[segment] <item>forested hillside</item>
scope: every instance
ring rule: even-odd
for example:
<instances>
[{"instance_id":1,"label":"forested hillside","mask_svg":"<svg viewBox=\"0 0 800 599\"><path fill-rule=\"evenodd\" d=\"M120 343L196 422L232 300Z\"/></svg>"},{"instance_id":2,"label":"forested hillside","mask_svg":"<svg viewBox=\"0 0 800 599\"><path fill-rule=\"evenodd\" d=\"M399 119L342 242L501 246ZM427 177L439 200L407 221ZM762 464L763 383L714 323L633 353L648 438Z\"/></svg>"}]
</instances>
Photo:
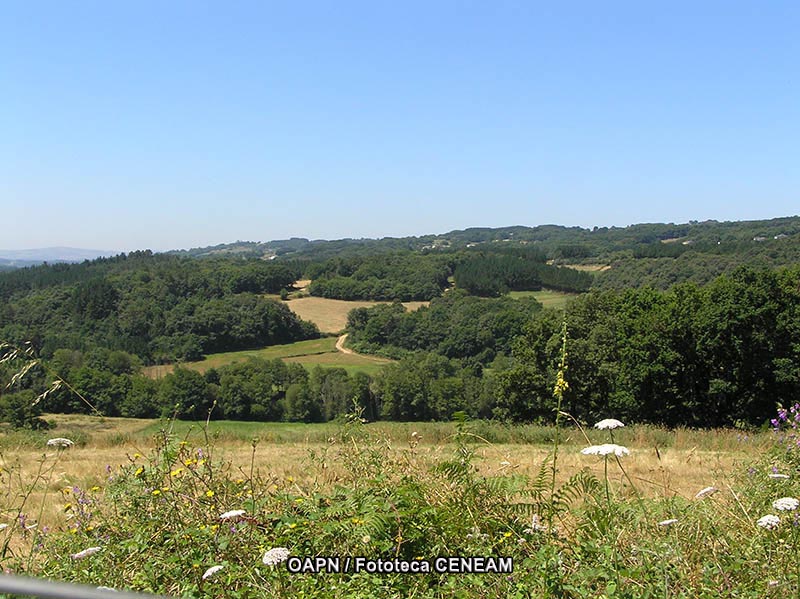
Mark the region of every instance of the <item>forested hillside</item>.
<instances>
[{"instance_id":1,"label":"forested hillside","mask_svg":"<svg viewBox=\"0 0 800 599\"><path fill-rule=\"evenodd\" d=\"M698 426L761 425L778 402L786 404L800 396L800 220L789 218L751 223L691 223L684 225L638 225L622 229L535 228L475 229L419 238L318 242L296 239L268 244L240 244L178 254L133 253L76 264L46 265L0 273L0 342L30 349L49 369L33 368L22 383L7 387L20 361L0 363L0 418L17 423L32 423L40 411L91 411L81 396L104 414L151 417L175 410L184 418L217 418L314 421L334 419L357 401L370 418L409 420L450 419L457 411L476 417L523 421L553 419L552 394L564 322L568 330L568 389L564 395L566 410L584 421L612 414L629 421ZM143 365L196 360L205 354L261 347L318 337L316 326L297 317L286 303L273 299L298 295L292 283L310 278L309 293L324 298L396 301L430 300L430 305L409 313L399 302L351 311L347 323L351 349L397 359L374 376L260 360L228 365L202 374L179 368L159 381L141 375ZM565 310L545 309L532 298L512 299L508 291L543 289L575 291ZM48 387L56 373L69 383L35 406L32 399Z\"/></svg>"},{"instance_id":2,"label":"forested hillside","mask_svg":"<svg viewBox=\"0 0 800 599\"><path fill-rule=\"evenodd\" d=\"M0 339L20 344L30 340L43 356L52 356L57 349L90 350L97 347L128 352L136 355L145 363L196 359L204 353L284 343L319 336L313 325L301 321L282 304L262 297L262 293L275 293L291 285L300 273L290 267L257 260L198 260L139 252L75 265L62 264L17 270L0 276Z\"/></svg>"}]
</instances>

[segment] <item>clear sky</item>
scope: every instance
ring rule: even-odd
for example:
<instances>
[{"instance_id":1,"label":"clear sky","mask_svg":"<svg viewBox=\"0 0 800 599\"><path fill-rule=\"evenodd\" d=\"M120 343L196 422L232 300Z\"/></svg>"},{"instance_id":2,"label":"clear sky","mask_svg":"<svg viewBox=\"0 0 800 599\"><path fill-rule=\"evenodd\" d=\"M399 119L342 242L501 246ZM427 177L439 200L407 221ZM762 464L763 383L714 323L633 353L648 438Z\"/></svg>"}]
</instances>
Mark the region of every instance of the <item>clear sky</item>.
<instances>
[{"instance_id":1,"label":"clear sky","mask_svg":"<svg viewBox=\"0 0 800 599\"><path fill-rule=\"evenodd\" d=\"M795 1L468 2L411 1L323 2L34 1L0 2L0 249L62 245L112 250L183 248L241 240L402 236L441 232L463 227L547 224L619 226L640 222L758 219L800 214L800 3Z\"/></svg>"}]
</instances>

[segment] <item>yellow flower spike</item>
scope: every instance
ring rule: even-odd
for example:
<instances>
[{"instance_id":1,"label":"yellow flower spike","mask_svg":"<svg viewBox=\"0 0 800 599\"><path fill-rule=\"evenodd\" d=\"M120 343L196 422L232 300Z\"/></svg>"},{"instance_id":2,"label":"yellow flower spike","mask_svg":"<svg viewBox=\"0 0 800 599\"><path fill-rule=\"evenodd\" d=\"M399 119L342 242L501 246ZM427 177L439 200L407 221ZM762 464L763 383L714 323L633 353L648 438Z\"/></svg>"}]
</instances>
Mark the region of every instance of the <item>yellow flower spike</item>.
<instances>
[{"instance_id":1,"label":"yellow flower spike","mask_svg":"<svg viewBox=\"0 0 800 599\"><path fill-rule=\"evenodd\" d=\"M140 467L135 471L134 475L137 476L141 475L144 471L144 467Z\"/></svg>"},{"instance_id":2,"label":"yellow flower spike","mask_svg":"<svg viewBox=\"0 0 800 599\"><path fill-rule=\"evenodd\" d=\"M508 538L512 536L512 533L510 532L505 532L504 535L505 538Z\"/></svg>"},{"instance_id":3,"label":"yellow flower spike","mask_svg":"<svg viewBox=\"0 0 800 599\"><path fill-rule=\"evenodd\" d=\"M161 491L159 489L155 489L152 491L152 495L156 496L161 494Z\"/></svg>"},{"instance_id":4,"label":"yellow flower spike","mask_svg":"<svg viewBox=\"0 0 800 599\"><path fill-rule=\"evenodd\" d=\"M91 487L90 491L95 492L100 490L100 487L98 486L94 486L92 487Z\"/></svg>"},{"instance_id":5,"label":"yellow flower spike","mask_svg":"<svg viewBox=\"0 0 800 599\"><path fill-rule=\"evenodd\" d=\"M187 445L187 441L182 441L178 444L182 447L185 447Z\"/></svg>"},{"instance_id":6,"label":"yellow flower spike","mask_svg":"<svg viewBox=\"0 0 800 599\"><path fill-rule=\"evenodd\" d=\"M219 525L217 524L213 524L215 525L211 525L211 527L210 527L212 531L215 531L219 529Z\"/></svg>"},{"instance_id":7,"label":"yellow flower spike","mask_svg":"<svg viewBox=\"0 0 800 599\"><path fill-rule=\"evenodd\" d=\"M64 511L68 511L72 509L72 505L70 503L66 503L64 507Z\"/></svg>"},{"instance_id":8,"label":"yellow flower spike","mask_svg":"<svg viewBox=\"0 0 800 599\"><path fill-rule=\"evenodd\" d=\"M297 527L297 524L295 523L290 523L288 527L290 528L288 529L293 529Z\"/></svg>"},{"instance_id":9,"label":"yellow flower spike","mask_svg":"<svg viewBox=\"0 0 800 599\"><path fill-rule=\"evenodd\" d=\"M177 477L181 475L183 471L183 468L178 468L170 472L170 476L173 477Z\"/></svg>"},{"instance_id":10,"label":"yellow flower spike","mask_svg":"<svg viewBox=\"0 0 800 599\"><path fill-rule=\"evenodd\" d=\"M136 452L133 456L134 459L138 459L142 457L141 454L137 453Z\"/></svg>"},{"instance_id":11,"label":"yellow flower spike","mask_svg":"<svg viewBox=\"0 0 800 599\"><path fill-rule=\"evenodd\" d=\"M304 502L303 498L297 498L296 497L295 502L299 504Z\"/></svg>"},{"instance_id":12,"label":"yellow flower spike","mask_svg":"<svg viewBox=\"0 0 800 599\"><path fill-rule=\"evenodd\" d=\"M206 496L206 497L210 498L214 496L215 492L211 490L207 490L205 494Z\"/></svg>"},{"instance_id":13,"label":"yellow flower spike","mask_svg":"<svg viewBox=\"0 0 800 599\"><path fill-rule=\"evenodd\" d=\"M205 459L202 459L197 461L197 465L200 466L204 465L206 461Z\"/></svg>"},{"instance_id":14,"label":"yellow flower spike","mask_svg":"<svg viewBox=\"0 0 800 599\"><path fill-rule=\"evenodd\" d=\"M294 482L294 478L290 476L288 477L287 478L287 482L292 483Z\"/></svg>"},{"instance_id":15,"label":"yellow flower spike","mask_svg":"<svg viewBox=\"0 0 800 599\"><path fill-rule=\"evenodd\" d=\"M183 462L186 467L191 466L194 462L194 460L190 459L188 459Z\"/></svg>"}]
</instances>

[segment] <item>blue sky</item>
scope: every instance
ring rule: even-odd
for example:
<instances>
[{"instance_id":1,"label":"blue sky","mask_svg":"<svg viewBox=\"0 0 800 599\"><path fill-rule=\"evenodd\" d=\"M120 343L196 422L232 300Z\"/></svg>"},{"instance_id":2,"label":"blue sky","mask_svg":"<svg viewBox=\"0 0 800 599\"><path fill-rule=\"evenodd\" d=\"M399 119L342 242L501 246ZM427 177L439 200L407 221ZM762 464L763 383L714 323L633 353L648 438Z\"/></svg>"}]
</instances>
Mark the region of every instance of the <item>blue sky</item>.
<instances>
[{"instance_id":1,"label":"blue sky","mask_svg":"<svg viewBox=\"0 0 800 599\"><path fill-rule=\"evenodd\" d=\"M800 213L800 5L796 2L349 2L7 2L0 5L0 210L4 224L0 247L10 249L63 245L113 250L181 248L241 240L406 236L477 226L560 224L582 226L769 218Z\"/></svg>"}]
</instances>

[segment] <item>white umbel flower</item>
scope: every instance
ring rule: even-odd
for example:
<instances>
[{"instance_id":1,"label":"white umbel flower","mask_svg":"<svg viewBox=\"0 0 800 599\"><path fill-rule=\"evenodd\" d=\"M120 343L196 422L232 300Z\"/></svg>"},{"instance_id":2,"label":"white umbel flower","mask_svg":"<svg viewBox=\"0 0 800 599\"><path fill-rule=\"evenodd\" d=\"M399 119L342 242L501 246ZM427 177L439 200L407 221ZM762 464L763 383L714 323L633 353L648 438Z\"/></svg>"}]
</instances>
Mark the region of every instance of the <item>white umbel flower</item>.
<instances>
[{"instance_id":1,"label":"white umbel flower","mask_svg":"<svg viewBox=\"0 0 800 599\"><path fill-rule=\"evenodd\" d=\"M223 565L216 565L207 569L203 575L202 574L202 579L205 580L213 576L225 566Z\"/></svg>"},{"instance_id":2,"label":"white umbel flower","mask_svg":"<svg viewBox=\"0 0 800 599\"><path fill-rule=\"evenodd\" d=\"M602 430L611 430L626 426L621 421L614 419L603 419L595 424L594 428Z\"/></svg>"},{"instance_id":3,"label":"white umbel flower","mask_svg":"<svg viewBox=\"0 0 800 599\"><path fill-rule=\"evenodd\" d=\"M277 547L269 550L265 553L262 560L265 565L274 566L288 559L290 553L288 549L284 547Z\"/></svg>"},{"instance_id":4,"label":"white umbel flower","mask_svg":"<svg viewBox=\"0 0 800 599\"><path fill-rule=\"evenodd\" d=\"M797 509L800 505L800 501L793 497L782 497L774 501L772 505L774 509L781 511L793 511Z\"/></svg>"},{"instance_id":5,"label":"white umbel flower","mask_svg":"<svg viewBox=\"0 0 800 599\"><path fill-rule=\"evenodd\" d=\"M581 453L585 455L594 455L605 456L613 454L619 457L630 455L630 451L626 447L615 444L607 443L606 444L590 446L581 450Z\"/></svg>"},{"instance_id":6,"label":"white umbel flower","mask_svg":"<svg viewBox=\"0 0 800 599\"><path fill-rule=\"evenodd\" d=\"M90 556L102 550L102 548L98 546L96 547L90 547L77 553L71 555L70 557L73 559L82 559L86 557Z\"/></svg>"},{"instance_id":7,"label":"white umbel flower","mask_svg":"<svg viewBox=\"0 0 800 599\"><path fill-rule=\"evenodd\" d=\"M69 439L65 438L52 438L47 441L46 445L52 447L66 448L74 445L74 442Z\"/></svg>"},{"instance_id":8,"label":"white umbel flower","mask_svg":"<svg viewBox=\"0 0 800 599\"><path fill-rule=\"evenodd\" d=\"M220 521L221 520L236 519L242 516L246 513L246 510L239 509L237 510L231 510L224 513L219 516Z\"/></svg>"},{"instance_id":9,"label":"white umbel flower","mask_svg":"<svg viewBox=\"0 0 800 599\"><path fill-rule=\"evenodd\" d=\"M716 487L710 486L700 490L695 496L695 499L700 499L714 494L720 490Z\"/></svg>"},{"instance_id":10,"label":"white umbel flower","mask_svg":"<svg viewBox=\"0 0 800 599\"><path fill-rule=\"evenodd\" d=\"M777 515L767 514L759 519L756 524L760 527L769 530L773 530L777 528L780 523L780 519Z\"/></svg>"}]
</instances>

